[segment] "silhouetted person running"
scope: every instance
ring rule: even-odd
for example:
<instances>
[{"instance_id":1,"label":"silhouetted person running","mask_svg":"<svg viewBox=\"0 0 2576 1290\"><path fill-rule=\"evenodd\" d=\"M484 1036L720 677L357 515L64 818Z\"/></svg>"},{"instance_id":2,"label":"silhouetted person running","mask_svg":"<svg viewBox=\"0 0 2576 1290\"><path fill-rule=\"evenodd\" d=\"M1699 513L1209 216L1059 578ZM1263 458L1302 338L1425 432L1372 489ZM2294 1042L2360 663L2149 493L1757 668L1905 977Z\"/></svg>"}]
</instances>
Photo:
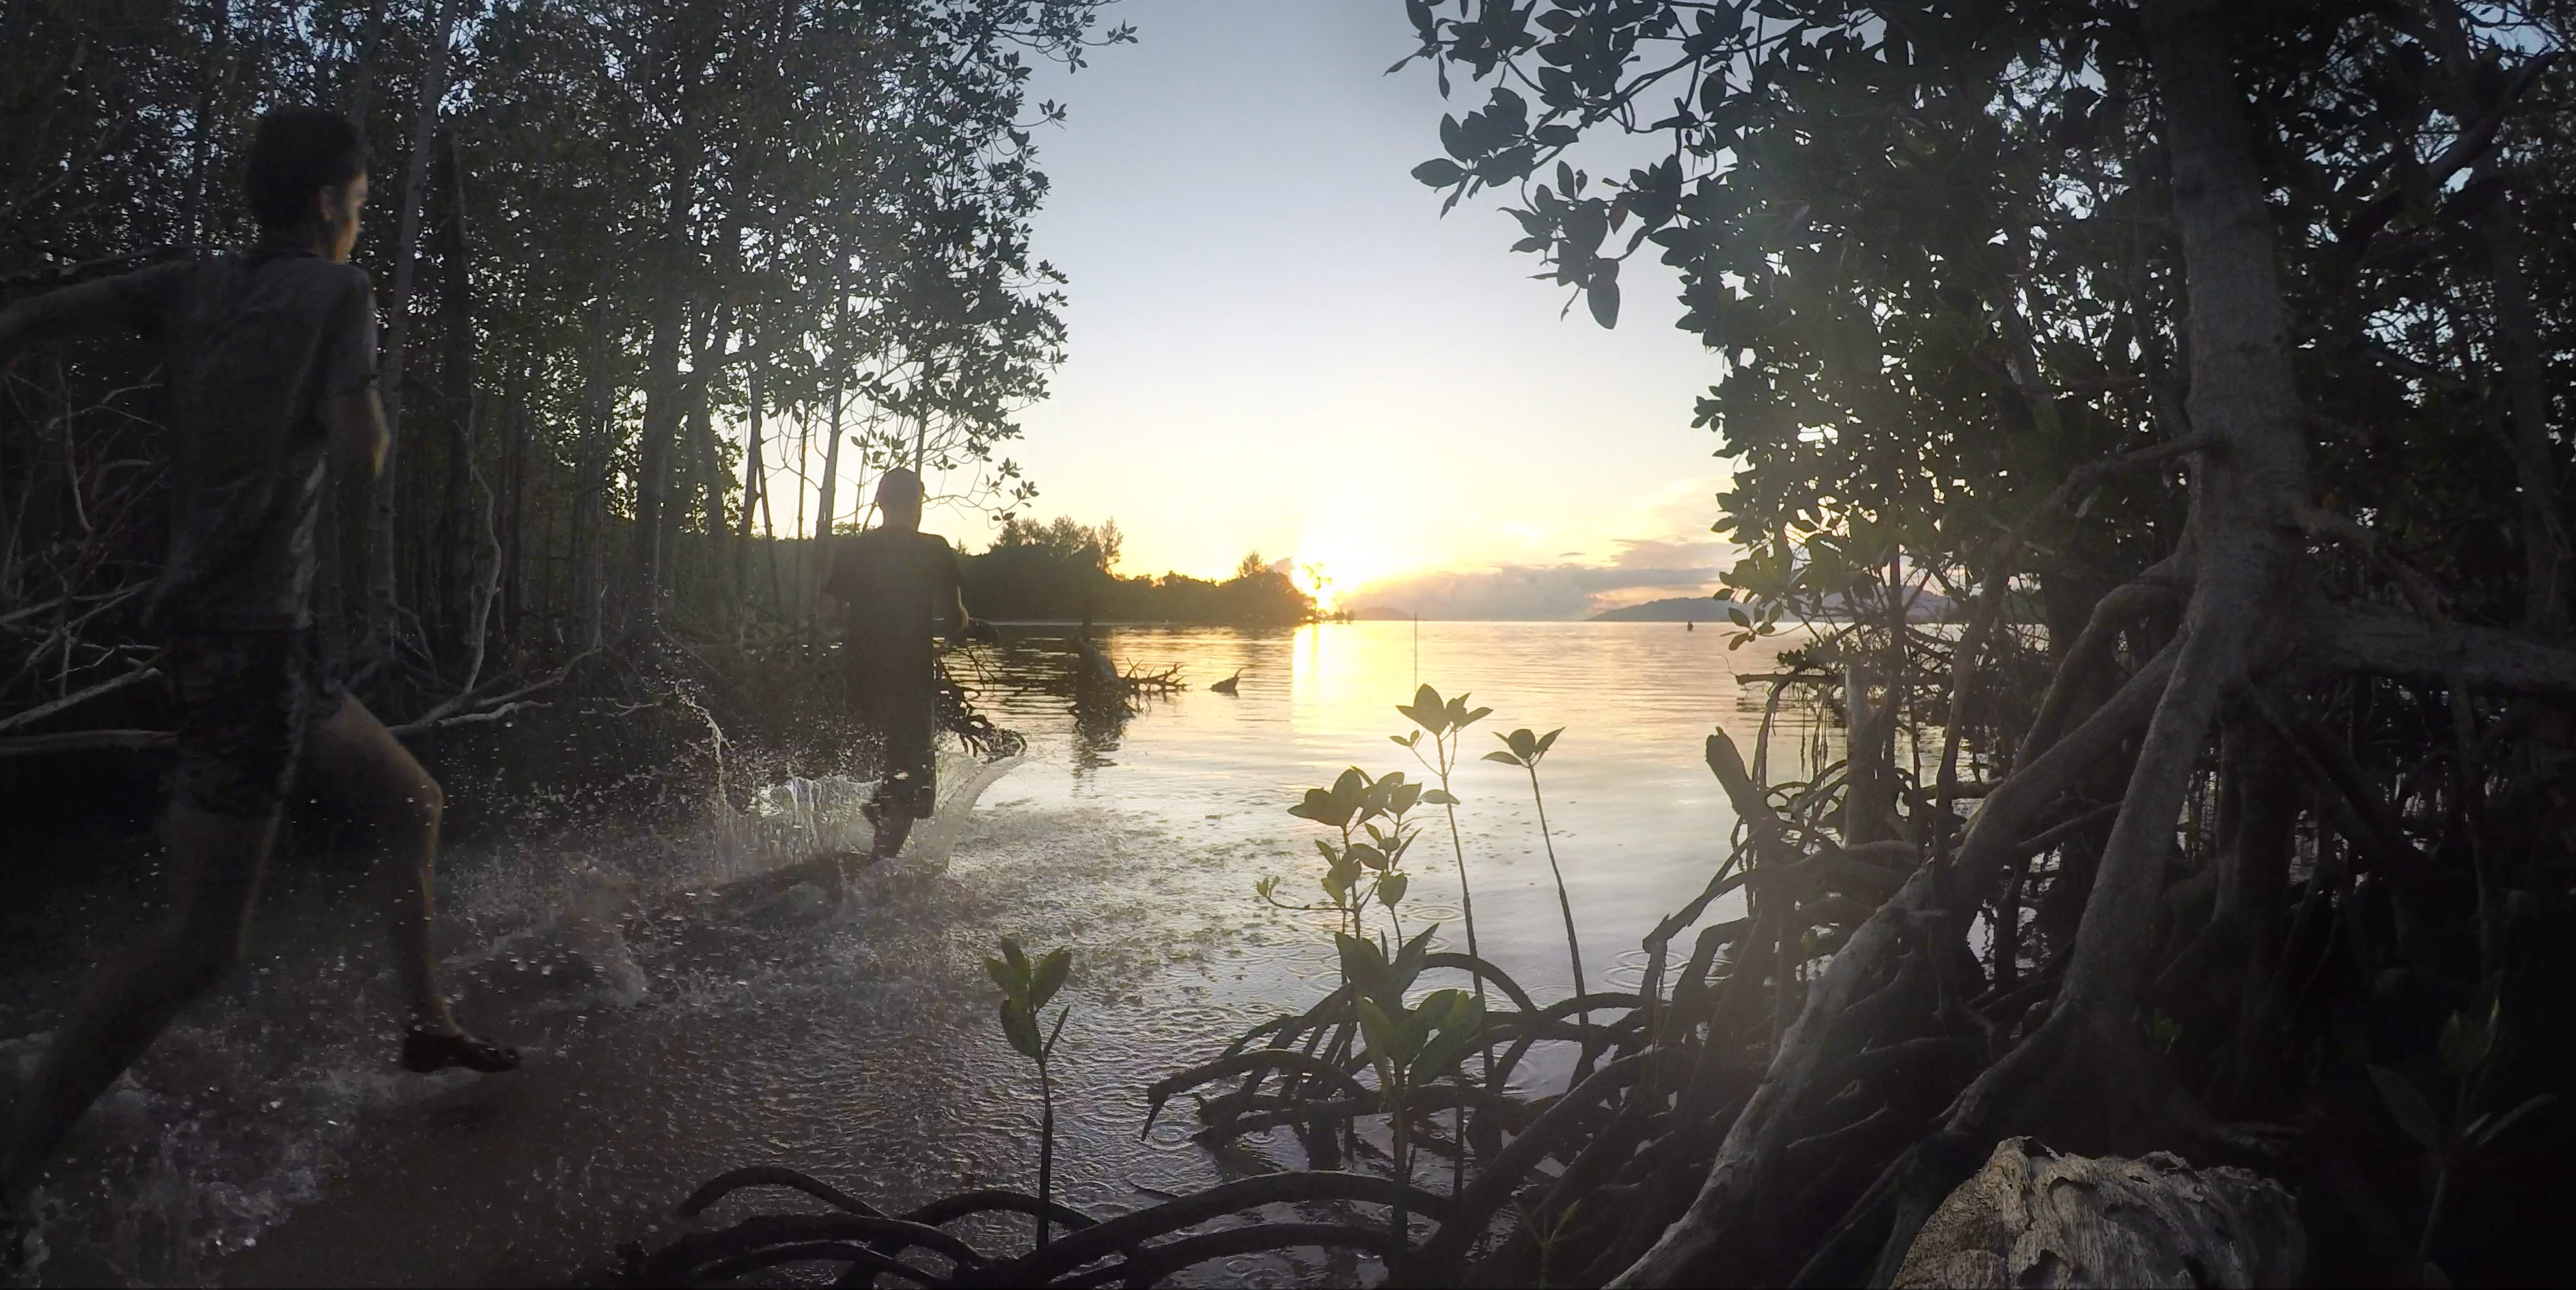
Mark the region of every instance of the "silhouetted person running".
<instances>
[{"instance_id":1,"label":"silhouetted person running","mask_svg":"<svg viewBox=\"0 0 2576 1290\"><path fill-rule=\"evenodd\" d=\"M956 555L943 538L920 532L924 486L914 471L895 467L882 477L876 495L881 524L846 541L836 553L822 592L843 605L853 686L870 736L883 751L870 862L888 860L900 850L914 821L933 814L936 796L933 742L938 697L933 631L959 637L969 629Z\"/></svg>"},{"instance_id":2,"label":"silhouetted person running","mask_svg":"<svg viewBox=\"0 0 2576 1290\"><path fill-rule=\"evenodd\" d=\"M176 262L60 290L0 311L0 366L31 340L126 329L156 337L163 351L163 414L174 443L170 550L147 618L168 637L161 665L178 699L177 756L166 828L176 905L167 927L99 974L60 1025L17 1109L0 1161L0 1217L17 1208L71 1125L189 1002L213 987L239 962L284 798L299 766L378 822L392 853L382 868L396 965L412 1014L398 1054L406 1070L512 1070L518 1054L464 1033L437 987L429 941L433 862L443 801L439 786L365 706L322 675L309 604L325 478L372 479L388 443L376 390L376 314L367 275L347 263L367 190L363 136L347 118L321 109L285 109L262 118L249 156L246 191L263 233L253 250Z\"/></svg>"}]
</instances>

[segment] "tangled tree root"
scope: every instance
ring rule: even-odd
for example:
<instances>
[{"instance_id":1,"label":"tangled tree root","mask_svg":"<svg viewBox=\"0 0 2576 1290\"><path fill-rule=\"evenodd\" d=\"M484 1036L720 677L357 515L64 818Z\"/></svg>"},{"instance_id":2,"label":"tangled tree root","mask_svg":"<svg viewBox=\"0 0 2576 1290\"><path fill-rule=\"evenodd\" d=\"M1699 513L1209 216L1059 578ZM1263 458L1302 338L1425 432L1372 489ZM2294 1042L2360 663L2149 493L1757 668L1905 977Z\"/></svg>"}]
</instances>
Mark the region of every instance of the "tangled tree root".
<instances>
[{"instance_id":1,"label":"tangled tree root","mask_svg":"<svg viewBox=\"0 0 2576 1290\"><path fill-rule=\"evenodd\" d=\"M787 1187L824 1201L840 1212L824 1214L756 1214L719 1231L690 1234L650 1254L629 1247L628 1280L647 1285L705 1284L789 1263L837 1262L864 1285L880 1274L928 1286L990 1286L1147 1284L1197 1264L1254 1252L1297 1247L1345 1246L1394 1260L1403 1254L1399 1240L1382 1224L1257 1221L1191 1237L1177 1234L1231 1215L1257 1216L1271 1206L1329 1204L1403 1208L1435 1217L1446 1213L1447 1199L1373 1175L1302 1170L1243 1179L1104 1222L1018 1192L984 1190L947 1197L899 1216L889 1216L819 1180L779 1167L736 1169L700 1188L680 1210L691 1218L734 1190L757 1186ZM989 1254L943 1229L962 1219L994 1211L1041 1215L1065 1232L1043 1248L1013 1258Z\"/></svg>"}]
</instances>

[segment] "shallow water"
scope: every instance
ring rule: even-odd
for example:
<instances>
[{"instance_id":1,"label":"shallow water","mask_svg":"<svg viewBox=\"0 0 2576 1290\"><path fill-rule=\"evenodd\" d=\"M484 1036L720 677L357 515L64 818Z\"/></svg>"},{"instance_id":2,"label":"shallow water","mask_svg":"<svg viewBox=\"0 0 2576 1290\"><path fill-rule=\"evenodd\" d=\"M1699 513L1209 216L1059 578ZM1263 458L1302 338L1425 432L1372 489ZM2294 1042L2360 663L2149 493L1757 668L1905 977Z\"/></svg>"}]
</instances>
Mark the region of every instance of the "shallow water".
<instances>
[{"instance_id":1,"label":"shallow water","mask_svg":"<svg viewBox=\"0 0 2576 1290\"><path fill-rule=\"evenodd\" d=\"M1770 671L1776 643L1727 652L1724 631L1686 632L1677 624L1421 624L1360 622L1269 634L1199 629L1115 629L1107 646L1123 666L1179 669L1191 690L1147 702L1125 723L1078 722L1036 683L1061 680L1065 653L1047 629L1011 629L1012 646L983 657L983 706L1032 738L1027 757L960 817L950 857L910 856L844 913L722 889L811 850L864 836L846 783L777 785L751 817L712 807L702 828L677 837L553 837L450 860L443 928L469 1019L523 1044L528 1066L508 1078L399 1076L389 1062L387 992L367 910L323 883L263 913L256 962L241 984L195 1009L86 1125L48 1189L41 1278L51 1282L480 1283L595 1279L614 1269L619 1244L668 1235L670 1209L701 1180L741 1163L787 1163L883 1205L906 1206L964 1187L1034 1182L1035 1078L1000 1039L980 961L1000 934L1077 950L1059 1066L1059 1184L1068 1202L1100 1213L1138 1207L1260 1160L1216 1161L1189 1138L1186 1106L1145 1133L1141 1085L1331 987L1330 917L1264 908L1250 885L1276 873L1289 899L1314 891L1319 830L1284 811L1348 765L1420 773L1394 735L1418 678L1496 709L1468 737L1455 784L1483 951L1544 998L1568 988L1563 929L1525 773L1477 759L1513 727L1566 728L1540 772L1593 987L1636 985L1642 933L1706 883L1734 821L1700 757L1712 726L1750 746L1767 689L1733 677ZM1438 920L1446 946L1465 948L1446 829L1436 818L1412 854L1407 926ZM1317 1258L1240 1260L1194 1279L1236 1285L1372 1279L1370 1268ZM1789 765L1807 733L1786 710L1771 756ZM611 972L582 956L604 929L625 959ZM1241 668L1238 696L1204 688Z\"/></svg>"}]
</instances>

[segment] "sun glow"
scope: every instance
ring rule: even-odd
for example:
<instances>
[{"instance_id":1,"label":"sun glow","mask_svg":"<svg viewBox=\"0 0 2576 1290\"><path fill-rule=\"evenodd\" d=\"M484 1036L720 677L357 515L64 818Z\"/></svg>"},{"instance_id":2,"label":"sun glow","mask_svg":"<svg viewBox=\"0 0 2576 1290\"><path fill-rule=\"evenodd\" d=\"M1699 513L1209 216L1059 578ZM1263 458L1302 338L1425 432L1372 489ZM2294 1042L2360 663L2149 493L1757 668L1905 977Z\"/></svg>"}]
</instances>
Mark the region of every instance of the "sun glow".
<instances>
[{"instance_id":1,"label":"sun glow","mask_svg":"<svg viewBox=\"0 0 2576 1290\"><path fill-rule=\"evenodd\" d=\"M1345 606L1350 596L1372 583L1406 570L1411 563L1394 554L1389 546L1344 534L1309 535L1298 543L1290 576L1299 589L1316 598L1318 610L1328 612Z\"/></svg>"},{"instance_id":2,"label":"sun glow","mask_svg":"<svg viewBox=\"0 0 2576 1290\"><path fill-rule=\"evenodd\" d=\"M1352 588L1324 562L1297 557L1291 565L1289 576L1295 586L1313 599L1318 612L1329 613L1341 608L1344 600Z\"/></svg>"}]
</instances>

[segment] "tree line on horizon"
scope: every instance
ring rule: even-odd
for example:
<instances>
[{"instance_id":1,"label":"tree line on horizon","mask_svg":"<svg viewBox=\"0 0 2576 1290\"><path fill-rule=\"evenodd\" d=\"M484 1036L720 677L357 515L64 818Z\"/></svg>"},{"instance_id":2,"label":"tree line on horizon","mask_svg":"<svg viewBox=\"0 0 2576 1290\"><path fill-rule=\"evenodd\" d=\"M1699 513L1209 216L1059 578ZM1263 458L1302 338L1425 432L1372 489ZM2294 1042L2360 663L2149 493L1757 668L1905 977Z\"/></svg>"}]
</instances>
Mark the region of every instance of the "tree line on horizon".
<instances>
[{"instance_id":1,"label":"tree line on horizon","mask_svg":"<svg viewBox=\"0 0 2576 1290\"><path fill-rule=\"evenodd\" d=\"M1123 541L1114 520L1090 527L1065 516L1046 524L1015 516L1005 521L987 551L962 556L960 563L966 601L972 614L990 619L1077 622L1158 622L1265 627L1291 626L1316 618L1316 600L1254 551L1246 554L1230 579L1212 580L1171 572L1158 576L1121 576L1115 572Z\"/></svg>"}]
</instances>

